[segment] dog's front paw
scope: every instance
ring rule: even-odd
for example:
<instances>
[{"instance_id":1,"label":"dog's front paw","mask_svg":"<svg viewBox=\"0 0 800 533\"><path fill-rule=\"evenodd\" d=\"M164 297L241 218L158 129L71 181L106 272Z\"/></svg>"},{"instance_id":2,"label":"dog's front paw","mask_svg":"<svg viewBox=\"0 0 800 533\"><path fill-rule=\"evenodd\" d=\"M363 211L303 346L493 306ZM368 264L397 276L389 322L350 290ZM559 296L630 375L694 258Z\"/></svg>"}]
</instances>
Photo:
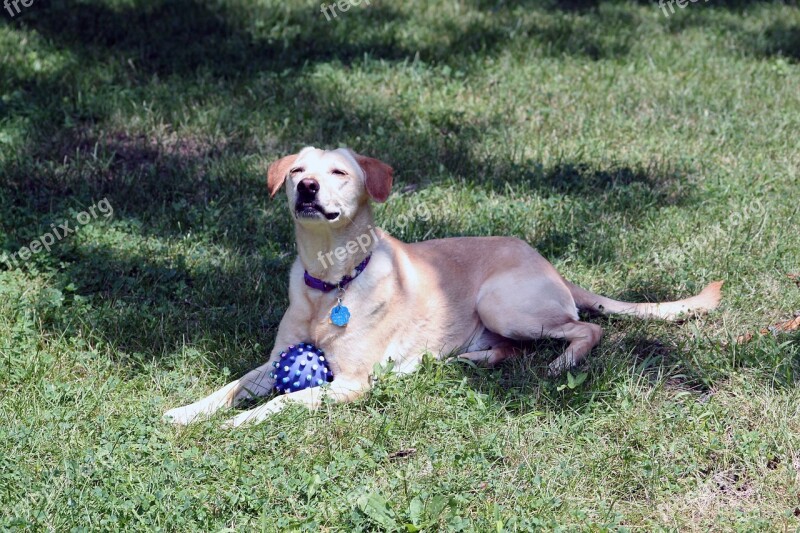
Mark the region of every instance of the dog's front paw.
<instances>
[{"instance_id":1,"label":"dog's front paw","mask_svg":"<svg viewBox=\"0 0 800 533\"><path fill-rule=\"evenodd\" d=\"M225 421L222 425L222 429L228 429L237 428L249 422L256 422L256 420L253 420L250 415L250 411L247 411L229 419Z\"/></svg>"},{"instance_id":2,"label":"dog's front paw","mask_svg":"<svg viewBox=\"0 0 800 533\"><path fill-rule=\"evenodd\" d=\"M166 421L178 425L187 425L199 419L200 415L204 414L204 409L196 404L192 404L171 409L164 413L163 418Z\"/></svg>"},{"instance_id":3,"label":"dog's front paw","mask_svg":"<svg viewBox=\"0 0 800 533\"><path fill-rule=\"evenodd\" d=\"M258 408L253 410L247 411L229 419L223 423L222 427L226 429L237 428L247 424L256 424L265 420L270 413L269 412L263 413L259 412Z\"/></svg>"},{"instance_id":4,"label":"dog's front paw","mask_svg":"<svg viewBox=\"0 0 800 533\"><path fill-rule=\"evenodd\" d=\"M273 399L267 403L253 409L243 412L236 416L226 421L223 425L224 428L235 428L247 424L257 424L262 422L268 418L271 414L276 413L283 409L286 405L286 396L280 396Z\"/></svg>"}]
</instances>

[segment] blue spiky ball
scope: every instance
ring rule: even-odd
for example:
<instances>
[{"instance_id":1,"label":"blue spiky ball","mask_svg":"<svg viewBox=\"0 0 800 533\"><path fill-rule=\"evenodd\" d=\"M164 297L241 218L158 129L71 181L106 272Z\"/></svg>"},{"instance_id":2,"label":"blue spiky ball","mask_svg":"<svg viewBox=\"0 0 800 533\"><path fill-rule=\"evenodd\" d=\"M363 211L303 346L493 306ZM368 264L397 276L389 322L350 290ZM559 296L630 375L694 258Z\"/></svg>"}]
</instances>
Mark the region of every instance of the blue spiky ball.
<instances>
[{"instance_id":1,"label":"blue spiky ball","mask_svg":"<svg viewBox=\"0 0 800 533\"><path fill-rule=\"evenodd\" d=\"M280 360L273 362L274 371L270 375L276 379L274 388L281 393L294 392L308 388L322 385L333 380L333 374L322 350L309 343L300 343L296 345L291 345L285 350L280 353Z\"/></svg>"}]
</instances>

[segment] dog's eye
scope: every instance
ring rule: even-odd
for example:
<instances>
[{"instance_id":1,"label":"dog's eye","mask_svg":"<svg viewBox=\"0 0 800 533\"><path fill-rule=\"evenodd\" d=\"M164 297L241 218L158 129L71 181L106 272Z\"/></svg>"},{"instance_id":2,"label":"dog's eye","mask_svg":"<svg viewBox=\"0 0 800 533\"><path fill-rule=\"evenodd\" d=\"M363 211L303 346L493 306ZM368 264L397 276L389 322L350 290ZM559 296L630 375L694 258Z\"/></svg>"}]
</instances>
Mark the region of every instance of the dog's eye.
<instances>
[{"instance_id":1,"label":"dog's eye","mask_svg":"<svg viewBox=\"0 0 800 533\"><path fill-rule=\"evenodd\" d=\"M337 175L343 176L347 175L346 172L343 171L338 169L335 169L331 171L332 174Z\"/></svg>"},{"instance_id":2,"label":"dog's eye","mask_svg":"<svg viewBox=\"0 0 800 533\"><path fill-rule=\"evenodd\" d=\"M294 174L299 173L304 171L304 168L300 167L297 167L290 170L290 174Z\"/></svg>"}]
</instances>

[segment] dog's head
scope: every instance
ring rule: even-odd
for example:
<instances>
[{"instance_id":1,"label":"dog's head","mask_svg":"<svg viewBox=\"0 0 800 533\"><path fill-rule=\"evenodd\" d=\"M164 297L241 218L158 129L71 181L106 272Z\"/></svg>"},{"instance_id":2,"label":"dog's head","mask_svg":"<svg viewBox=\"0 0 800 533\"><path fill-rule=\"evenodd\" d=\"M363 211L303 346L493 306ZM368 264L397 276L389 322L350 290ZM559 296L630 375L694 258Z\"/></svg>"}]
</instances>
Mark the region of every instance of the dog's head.
<instances>
[{"instance_id":1,"label":"dog's head","mask_svg":"<svg viewBox=\"0 0 800 533\"><path fill-rule=\"evenodd\" d=\"M392 167L376 159L359 155L345 148L328 151L307 147L298 153L281 158L270 165L268 172L268 188L272 198L285 183L290 208L296 221L302 225L327 224L336 227L346 224L369 199L382 202L388 198L392 183Z\"/></svg>"}]
</instances>

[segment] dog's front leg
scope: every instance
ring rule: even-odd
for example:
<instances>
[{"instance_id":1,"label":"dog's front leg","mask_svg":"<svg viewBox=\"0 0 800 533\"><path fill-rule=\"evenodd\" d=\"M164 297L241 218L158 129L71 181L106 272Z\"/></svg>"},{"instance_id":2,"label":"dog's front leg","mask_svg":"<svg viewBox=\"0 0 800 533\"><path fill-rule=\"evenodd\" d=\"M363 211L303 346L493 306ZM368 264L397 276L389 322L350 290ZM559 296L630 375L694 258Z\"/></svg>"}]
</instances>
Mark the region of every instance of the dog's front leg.
<instances>
[{"instance_id":1,"label":"dog's front leg","mask_svg":"<svg viewBox=\"0 0 800 533\"><path fill-rule=\"evenodd\" d=\"M283 409L290 403L294 402L305 406L310 409L315 409L319 407L325 397L329 398L337 402L349 402L361 397L369 388L369 379L359 379L337 376L329 386L317 387L310 388L276 397L265 404L235 416L226 422L226 427L237 427L247 423L259 423L263 421L270 415Z\"/></svg>"},{"instance_id":2,"label":"dog's front leg","mask_svg":"<svg viewBox=\"0 0 800 533\"><path fill-rule=\"evenodd\" d=\"M220 409L226 407L233 407L243 399L263 396L272 390L274 379L269 376L274 355L269 362L254 369L241 378L229 383L208 396L194 403L167 411L164 416L167 421L181 425L186 425L198 419L210 416Z\"/></svg>"},{"instance_id":3,"label":"dog's front leg","mask_svg":"<svg viewBox=\"0 0 800 533\"><path fill-rule=\"evenodd\" d=\"M305 338L305 332L299 330L296 324L301 323L298 314L290 305L280 324L276 338L275 344L268 362L249 372L241 378L233 381L203 399L191 404L169 410L164 414L164 418L168 421L176 424L185 425L197 420L210 416L220 409L226 407L234 407L243 400L264 396L272 391L275 379L269 376L273 368L272 363L278 360L280 352L293 342Z\"/></svg>"}]
</instances>

